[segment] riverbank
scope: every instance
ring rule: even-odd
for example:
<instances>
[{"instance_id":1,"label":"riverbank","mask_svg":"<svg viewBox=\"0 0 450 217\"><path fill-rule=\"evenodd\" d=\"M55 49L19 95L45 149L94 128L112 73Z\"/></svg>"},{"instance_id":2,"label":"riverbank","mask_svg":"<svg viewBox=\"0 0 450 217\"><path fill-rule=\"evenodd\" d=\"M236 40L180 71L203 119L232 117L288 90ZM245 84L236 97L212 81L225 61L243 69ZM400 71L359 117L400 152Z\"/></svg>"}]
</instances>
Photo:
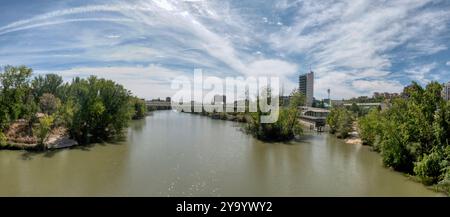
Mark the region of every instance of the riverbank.
<instances>
[{"instance_id":1,"label":"riverbank","mask_svg":"<svg viewBox=\"0 0 450 217\"><path fill-rule=\"evenodd\" d=\"M246 123L247 121L246 114L242 112L235 112L231 113L225 112L186 112L182 111L182 113L187 113L204 116L208 117L212 119L219 120L223 120L235 122Z\"/></svg>"},{"instance_id":2,"label":"riverbank","mask_svg":"<svg viewBox=\"0 0 450 217\"><path fill-rule=\"evenodd\" d=\"M427 185L423 183L420 177L406 173L398 171L397 171L405 176L410 180L423 185L424 186L428 189L432 190L438 193L442 193L448 196L450 196L450 183L443 183L431 185ZM351 145L366 146L373 150L372 146L364 144L363 143L361 138L359 134L359 130L356 120L352 125L352 132L351 130L348 137L344 139L342 139L345 143ZM394 171L395 171L393 168L389 168Z\"/></svg>"},{"instance_id":3,"label":"riverbank","mask_svg":"<svg viewBox=\"0 0 450 217\"><path fill-rule=\"evenodd\" d=\"M35 135L30 136L29 128L29 124L25 119L20 119L15 121L9 126L7 131L5 134L5 142L0 145L0 149L13 150L41 151L48 149L56 149L73 147L78 145L79 143L69 137L67 128L61 126L52 128L41 145L38 141L38 137Z\"/></svg>"},{"instance_id":4,"label":"riverbank","mask_svg":"<svg viewBox=\"0 0 450 217\"><path fill-rule=\"evenodd\" d=\"M353 122L352 127L352 131L349 132L349 136L346 138L344 140L346 144L357 145L363 145L362 139L360 138L359 131L358 127L357 122Z\"/></svg>"}]
</instances>

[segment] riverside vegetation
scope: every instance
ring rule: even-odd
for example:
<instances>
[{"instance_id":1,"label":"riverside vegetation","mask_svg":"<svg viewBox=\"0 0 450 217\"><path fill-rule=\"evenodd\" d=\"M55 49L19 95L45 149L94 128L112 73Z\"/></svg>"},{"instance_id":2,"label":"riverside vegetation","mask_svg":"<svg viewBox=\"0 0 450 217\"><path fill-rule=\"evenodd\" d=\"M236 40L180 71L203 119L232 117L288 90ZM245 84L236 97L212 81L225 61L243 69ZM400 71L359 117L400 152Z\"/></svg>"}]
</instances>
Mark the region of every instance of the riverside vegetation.
<instances>
[{"instance_id":1,"label":"riverside vegetation","mask_svg":"<svg viewBox=\"0 0 450 217\"><path fill-rule=\"evenodd\" d=\"M244 128L246 132L252 135L256 138L265 141L285 141L293 139L294 137L302 134L302 126L298 120L300 117L300 112L298 108L304 101L304 97L297 89L291 93L290 97L290 101L288 105L284 105L280 106L279 116L275 123L260 123L261 115L265 115L258 108L258 112L248 114L247 123Z\"/></svg>"},{"instance_id":2,"label":"riverside vegetation","mask_svg":"<svg viewBox=\"0 0 450 217\"><path fill-rule=\"evenodd\" d=\"M372 146L374 150L380 153L384 165L413 176L426 185L433 185L434 189L450 194L450 147L449 143L450 135L450 102L444 100L441 96L442 86L436 82L431 82L424 88L414 82L405 88L402 95L387 102L388 108L382 110L378 108L370 110L367 114L358 118L345 108L336 108L332 110L328 119L331 131L336 133L341 137L346 135L353 120L357 120L360 136L364 144Z\"/></svg>"},{"instance_id":3,"label":"riverside vegetation","mask_svg":"<svg viewBox=\"0 0 450 217\"><path fill-rule=\"evenodd\" d=\"M121 85L112 81L92 76L85 79L77 77L69 83L64 83L62 77L55 74L49 74L32 77L32 69L25 66L6 66L0 74L0 148L18 148L40 150L48 148L46 142L52 134L62 134L75 140L80 144L87 144L95 141L107 141L119 138L123 135L123 130L127 125L129 120L143 118L146 112L145 102L135 97Z\"/></svg>"},{"instance_id":4,"label":"riverside vegetation","mask_svg":"<svg viewBox=\"0 0 450 217\"><path fill-rule=\"evenodd\" d=\"M260 111L259 106L259 96L256 100L257 108L257 112L248 112L248 109L244 112L216 112L215 110L212 112L207 112L204 110L198 114L210 117L214 119L227 120L244 123L242 126L243 131L262 141L287 141L291 140L296 136L300 136L302 133L302 125L298 120L300 117L300 112L297 108L303 104L305 98L298 90L294 90L289 97L290 98L289 103L285 105L281 104L277 121L273 123L260 123L261 116L267 114ZM268 88L268 99L270 99L270 91ZM248 108L249 101L246 101L246 108ZM194 110L192 106L191 110Z\"/></svg>"}]
</instances>

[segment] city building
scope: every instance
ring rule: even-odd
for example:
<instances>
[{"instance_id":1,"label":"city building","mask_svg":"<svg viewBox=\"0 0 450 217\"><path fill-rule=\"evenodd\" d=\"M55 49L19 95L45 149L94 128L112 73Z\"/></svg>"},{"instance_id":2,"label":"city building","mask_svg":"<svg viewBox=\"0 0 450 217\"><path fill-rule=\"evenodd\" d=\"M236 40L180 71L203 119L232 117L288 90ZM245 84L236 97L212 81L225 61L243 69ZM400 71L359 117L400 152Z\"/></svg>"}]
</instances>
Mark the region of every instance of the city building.
<instances>
[{"instance_id":1,"label":"city building","mask_svg":"<svg viewBox=\"0 0 450 217\"><path fill-rule=\"evenodd\" d=\"M373 98L378 99L382 98L383 99L392 99L397 97L400 95L397 93L390 93L386 92L382 93L378 92L374 92L373 97Z\"/></svg>"},{"instance_id":2,"label":"city building","mask_svg":"<svg viewBox=\"0 0 450 217\"><path fill-rule=\"evenodd\" d=\"M313 105L314 89L314 72L312 71L309 73L307 73L299 76L299 91L306 96L306 101L305 105L310 107Z\"/></svg>"},{"instance_id":3,"label":"city building","mask_svg":"<svg viewBox=\"0 0 450 217\"><path fill-rule=\"evenodd\" d=\"M450 82L449 82L445 84L443 84L442 96L444 99L445 100L449 101L450 99Z\"/></svg>"}]
</instances>

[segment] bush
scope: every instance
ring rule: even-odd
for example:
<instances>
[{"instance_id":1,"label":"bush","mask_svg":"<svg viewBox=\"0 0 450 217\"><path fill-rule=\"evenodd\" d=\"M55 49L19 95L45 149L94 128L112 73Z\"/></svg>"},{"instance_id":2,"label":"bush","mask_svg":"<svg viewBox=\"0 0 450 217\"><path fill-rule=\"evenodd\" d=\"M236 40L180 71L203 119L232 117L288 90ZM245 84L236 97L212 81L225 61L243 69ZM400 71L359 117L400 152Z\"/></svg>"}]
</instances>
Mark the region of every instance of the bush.
<instances>
[{"instance_id":1,"label":"bush","mask_svg":"<svg viewBox=\"0 0 450 217\"><path fill-rule=\"evenodd\" d=\"M330 113L327 117L327 124L329 125L330 129L330 133L335 134L339 138L344 138L348 137L350 132L352 131L353 117L351 112L346 109L342 107L336 107L332 109L331 109Z\"/></svg>"},{"instance_id":2,"label":"bush","mask_svg":"<svg viewBox=\"0 0 450 217\"><path fill-rule=\"evenodd\" d=\"M441 174L445 167L446 166L443 160L443 152L433 151L430 155L426 155L419 161L414 164L414 173L421 179L423 183L428 185L437 183L441 177Z\"/></svg>"},{"instance_id":3,"label":"bush","mask_svg":"<svg viewBox=\"0 0 450 217\"><path fill-rule=\"evenodd\" d=\"M146 114L146 106L144 101L131 98L131 93L122 86L110 80L100 79L94 76L84 79L76 78L70 83L63 83L62 77L54 74L48 74L44 76L37 76L31 81L32 70L24 66L17 67L5 66L0 74L0 132L4 132L12 122L18 119L24 119L28 122L27 136L33 136L33 124L38 123L36 129L39 142L43 143L53 126L60 126L68 128L70 135L80 143L89 142L90 138L104 140L123 135L123 131L131 117L140 118ZM36 113L39 109L47 115L39 120ZM2 135L0 135L0 144L2 141Z\"/></svg>"},{"instance_id":4,"label":"bush","mask_svg":"<svg viewBox=\"0 0 450 217\"><path fill-rule=\"evenodd\" d=\"M364 143L375 146L377 150L381 152L382 158L385 165L401 171L414 174L426 184L433 184L445 182L448 171L450 156L450 148L449 144L450 132L450 103L443 100L441 96L442 86L436 82L431 82L424 88L414 82L404 89L403 98L397 98L391 101L390 106L384 111L373 110L359 120L360 135Z\"/></svg>"},{"instance_id":5,"label":"bush","mask_svg":"<svg viewBox=\"0 0 450 217\"><path fill-rule=\"evenodd\" d=\"M375 150L379 150L379 141L382 134L383 119L378 109L372 109L367 115L362 117L358 120L359 134L363 144L369 145L374 147Z\"/></svg>"},{"instance_id":6,"label":"bush","mask_svg":"<svg viewBox=\"0 0 450 217\"><path fill-rule=\"evenodd\" d=\"M1 133L0 131L0 147L6 146L7 144L7 138L2 131Z\"/></svg>"},{"instance_id":7,"label":"bush","mask_svg":"<svg viewBox=\"0 0 450 217\"><path fill-rule=\"evenodd\" d=\"M45 115L45 116L39 119L39 124L37 130L38 143L41 147L45 148L45 146L44 144L51 130L53 124L54 118L53 116Z\"/></svg>"},{"instance_id":8,"label":"bush","mask_svg":"<svg viewBox=\"0 0 450 217\"><path fill-rule=\"evenodd\" d=\"M40 108L42 112L47 114L50 115L56 112L58 109L61 103L59 99L52 94L48 93L44 93L39 99L39 102Z\"/></svg>"},{"instance_id":9,"label":"bush","mask_svg":"<svg viewBox=\"0 0 450 217\"><path fill-rule=\"evenodd\" d=\"M147 112L147 104L146 106L145 100L140 99L136 97L134 97L131 99L131 103L133 108L133 114L132 119L140 119L144 118Z\"/></svg>"},{"instance_id":10,"label":"bush","mask_svg":"<svg viewBox=\"0 0 450 217\"><path fill-rule=\"evenodd\" d=\"M123 129L128 126L128 121L132 116L132 112L130 104L130 92L118 84L110 80L100 79L94 76L92 76L87 79L75 78L70 87L71 94L74 105L72 122L70 126L70 131L72 136L82 143L89 142L91 138L95 140L107 140L112 138L121 137L123 134Z\"/></svg>"},{"instance_id":11,"label":"bush","mask_svg":"<svg viewBox=\"0 0 450 217\"><path fill-rule=\"evenodd\" d=\"M245 127L246 132L261 140L270 141L285 141L293 139L296 136L302 134L302 129L300 124L298 120L300 113L297 107L304 101L304 97L297 91L294 91L291 95L290 100L289 107L285 108L284 107L280 108L278 119L275 123L260 123L260 119L263 114L259 112L247 114L247 123Z\"/></svg>"}]
</instances>

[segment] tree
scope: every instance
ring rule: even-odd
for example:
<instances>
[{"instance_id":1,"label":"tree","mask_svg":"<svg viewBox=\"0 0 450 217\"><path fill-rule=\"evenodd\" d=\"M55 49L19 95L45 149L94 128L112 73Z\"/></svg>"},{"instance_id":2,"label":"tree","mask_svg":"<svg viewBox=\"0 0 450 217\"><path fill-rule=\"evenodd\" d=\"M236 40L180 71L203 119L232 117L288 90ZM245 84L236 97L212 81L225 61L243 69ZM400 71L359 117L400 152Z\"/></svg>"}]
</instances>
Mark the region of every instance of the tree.
<instances>
[{"instance_id":1,"label":"tree","mask_svg":"<svg viewBox=\"0 0 450 217\"><path fill-rule=\"evenodd\" d=\"M138 97L134 97L130 99L133 107L134 112L133 113L132 119L140 119L144 118L147 112L147 106L145 102L145 100L137 98Z\"/></svg>"},{"instance_id":2,"label":"tree","mask_svg":"<svg viewBox=\"0 0 450 217\"><path fill-rule=\"evenodd\" d=\"M52 94L50 93L45 93L39 98L39 102L40 108L42 112L47 114L50 115L56 112L58 109L61 103L59 99Z\"/></svg>"},{"instance_id":3,"label":"tree","mask_svg":"<svg viewBox=\"0 0 450 217\"><path fill-rule=\"evenodd\" d=\"M67 128L71 136L81 143L88 143L91 138L95 141L112 139L123 135L123 131L131 117L140 118L146 114L146 106L143 100L131 97L131 93L122 86L110 80L102 79L92 76L86 79L76 78L70 83L63 83L62 77L54 74L40 75L31 80L32 70L24 66L16 67L7 65L0 74L0 144L4 145L7 139L3 133L10 125L12 121L23 117L28 123L28 135L39 139L39 143L43 144L51 129L56 126ZM43 118L38 118L37 113L39 109L46 114ZM34 132L32 126L36 126Z\"/></svg>"},{"instance_id":4,"label":"tree","mask_svg":"<svg viewBox=\"0 0 450 217\"><path fill-rule=\"evenodd\" d=\"M401 98L396 98L391 101L391 106L385 111L372 111L366 116L361 118L359 122L360 130L360 134L364 142L372 145L379 144L376 150L380 151L384 164L397 170L406 172L418 176L425 184L446 183L446 191L450 193L450 178L450 148L449 144L450 132L450 102L444 101L440 94L443 86L436 82L431 82L424 88L414 81L413 83L405 88Z\"/></svg>"},{"instance_id":5,"label":"tree","mask_svg":"<svg viewBox=\"0 0 450 217\"><path fill-rule=\"evenodd\" d=\"M269 141L284 141L289 140L302 133L302 129L300 124L298 120L300 115L298 108L298 106L303 104L304 100L304 96L298 91L293 91L295 92L291 93L289 105L287 108L281 107L277 121L274 123L261 123L260 119L263 114L258 108L258 112L247 114L247 123L245 127L245 131L250 134L259 139ZM259 97L257 102L259 105Z\"/></svg>"},{"instance_id":6,"label":"tree","mask_svg":"<svg viewBox=\"0 0 450 217\"><path fill-rule=\"evenodd\" d=\"M30 93L29 80L33 70L24 66L16 67L10 66L6 66L3 71L0 75L1 90L0 93L0 126L2 129L8 125L10 121L13 121L23 116L27 111L26 107L28 106L23 103Z\"/></svg>"},{"instance_id":7,"label":"tree","mask_svg":"<svg viewBox=\"0 0 450 217\"><path fill-rule=\"evenodd\" d=\"M46 149L45 142L51 130L53 123L54 119L53 116L45 115L45 116L39 119L39 123L37 131L38 132L37 135L39 140L38 141L39 145L44 149Z\"/></svg>"},{"instance_id":8,"label":"tree","mask_svg":"<svg viewBox=\"0 0 450 217\"><path fill-rule=\"evenodd\" d=\"M92 76L86 79L75 78L70 86L70 90L74 104L73 118L70 130L73 136L80 142L88 142L91 138L96 139L105 140L122 135L122 130L127 126L132 114L132 110L130 104L130 92L118 84L110 80L100 79L94 76Z\"/></svg>"},{"instance_id":9,"label":"tree","mask_svg":"<svg viewBox=\"0 0 450 217\"><path fill-rule=\"evenodd\" d=\"M365 116L362 117L358 120L359 134L363 143L364 144L373 146L375 150L379 149L378 145L380 140L380 135L382 135L382 127L384 119L382 117L380 113L380 109L374 108Z\"/></svg>"},{"instance_id":10,"label":"tree","mask_svg":"<svg viewBox=\"0 0 450 217\"><path fill-rule=\"evenodd\" d=\"M33 94L37 100L38 99L43 95L43 94L48 93L58 97L60 97L64 94L62 92L63 84L63 80L61 76L54 74L47 74L43 76L41 75L37 76L32 80L31 85L33 90Z\"/></svg>"},{"instance_id":11,"label":"tree","mask_svg":"<svg viewBox=\"0 0 450 217\"><path fill-rule=\"evenodd\" d=\"M330 133L335 134L336 134L338 138L344 138L348 137L352 129L353 119L352 113L350 111L343 107L333 107L328 115L326 121L330 128Z\"/></svg>"}]
</instances>

